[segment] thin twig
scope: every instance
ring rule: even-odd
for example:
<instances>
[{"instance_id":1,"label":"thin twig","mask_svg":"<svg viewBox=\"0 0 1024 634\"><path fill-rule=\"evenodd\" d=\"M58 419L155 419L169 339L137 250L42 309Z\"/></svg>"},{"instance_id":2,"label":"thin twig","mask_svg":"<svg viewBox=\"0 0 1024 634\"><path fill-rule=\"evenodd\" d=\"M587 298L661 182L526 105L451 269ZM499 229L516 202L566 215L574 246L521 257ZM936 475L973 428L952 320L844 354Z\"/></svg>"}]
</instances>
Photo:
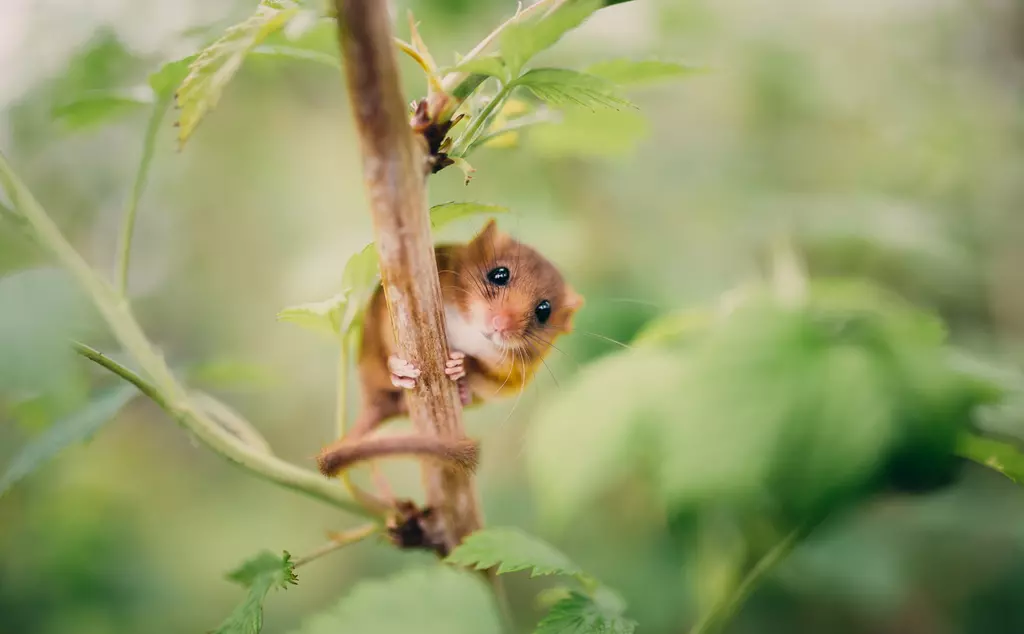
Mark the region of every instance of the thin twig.
<instances>
[{"instance_id":1,"label":"thin twig","mask_svg":"<svg viewBox=\"0 0 1024 634\"><path fill-rule=\"evenodd\" d=\"M381 525L375 523L371 523L354 529L331 535L330 541L319 548L306 555L296 559L293 564L293 568L297 568L311 562L335 551L363 540L375 534L379 533L382 529Z\"/></svg>"}]
</instances>

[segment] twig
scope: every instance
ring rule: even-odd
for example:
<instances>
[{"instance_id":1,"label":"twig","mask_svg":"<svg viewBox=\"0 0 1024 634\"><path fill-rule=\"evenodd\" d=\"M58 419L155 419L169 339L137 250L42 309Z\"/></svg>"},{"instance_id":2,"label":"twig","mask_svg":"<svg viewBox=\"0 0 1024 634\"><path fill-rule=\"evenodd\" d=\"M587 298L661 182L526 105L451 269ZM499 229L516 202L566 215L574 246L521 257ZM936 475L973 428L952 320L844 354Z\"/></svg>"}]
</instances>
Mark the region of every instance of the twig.
<instances>
[{"instance_id":1,"label":"twig","mask_svg":"<svg viewBox=\"0 0 1024 634\"><path fill-rule=\"evenodd\" d=\"M374 513L350 498L342 488L316 473L306 470L250 447L241 440L221 427L193 404L173 401L165 392L133 371L83 343L74 343L74 348L78 353L131 383L211 449L263 479L302 493L358 515L372 517Z\"/></svg>"},{"instance_id":2,"label":"twig","mask_svg":"<svg viewBox=\"0 0 1024 634\"><path fill-rule=\"evenodd\" d=\"M306 555L296 559L293 564L293 568L297 568L311 562L335 551L363 540L381 531L381 525L372 523L353 529L331 535L330 541L326 544Z\"/></svg>"},{"instance_id":3,"label":"twig","mask_svg":"<svg viewBox=\"0 0 1024 634\"><path fill-rule=\"evenodd\" d=\"M397 64L386 3L375 0L336 0L340 44L350 100L361 144L365 185L371 207L384 289L400 355L416 361L422 373L415 389L406 394L410 417L420 434L433 434L455 441L464 437L457 389L442 371L448 354L438 274L433 252L425 190L425 156L414 140L400 87ZM446 548L450 549L482 524L472 476L464 471L422 462L427 503L436 510Z\"/></svg>"}]
</instances>

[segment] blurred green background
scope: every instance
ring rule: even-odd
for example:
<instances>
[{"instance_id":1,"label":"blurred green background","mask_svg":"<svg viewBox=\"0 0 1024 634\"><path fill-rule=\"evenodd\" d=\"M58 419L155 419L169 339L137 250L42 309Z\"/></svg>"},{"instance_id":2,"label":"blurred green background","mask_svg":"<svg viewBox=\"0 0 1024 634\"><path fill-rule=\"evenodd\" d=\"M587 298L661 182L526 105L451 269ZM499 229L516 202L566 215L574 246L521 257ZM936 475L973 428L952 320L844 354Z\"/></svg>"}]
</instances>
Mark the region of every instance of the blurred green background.
<instances>
[{"instance_id":1,"label":"blurred green background","mask_svg":"<svg viewBox=\"0 0 1024 634\"><path fill-rule=\"evenodd\" d=\"M629 481L566 528L547 524L536 508L545 482L526 478L524 436L583 366L615 351L651 319L672 309L700 306L762 273L769 244L788 235L813 274L867 277L944 318L955 344L1017 366L1024 360L1024 214L1024 5L1014 0L641 0L603 10L542 57L548 63L578 67L612 57L680 59L710 69L683 81L629 91L641 115L584 135L537 134L515 149L485 148L471 158L477 176L467 187L455 169L431 179L431 201L474 200L512 207L499 225L552 258L588 300L577 327L523 395L467 414L469 432L484 442L480 484L488 523L522 526L547 538L625 596L642 633L681 632L694 617L702 581L690 545L691 525L717 521L713 513L666 518L642 481ZM312 468L315 451L331 438L336 352L329 342L274 318L283 306L333 296L346 259L372 238L344 82L327 66L251 58L183 152L176 152L169 117L159 141L149 190L141 203L130 290L143 326L174 367L248 416L285 458ZM242 595L222 574L261 548L304 553L357 520L248 476L194 442L151 404L138 398L86 446L72 448L0 499L0 633L202 632L215 628ZM984 633L1024 632L1024 493L995 473L969 466L955 486L929 495L875 500L827 526L770 577L731 627L731 632ZM230 0L92 0L75 4L4 0L0 10L0 146L69 238L95 267L112 271L121 212L139 156L147 112L129 113L114 124L72 129L54 113L70 98L90 88L134 85L165 61L186 55L253 10L253 3ZM116 383L63 350L69 332L116 356L116 345L73 288L12 225L0 225L0 465L43 428ZM362 543L302 569L298 587L269 596L265 632L283 633L336 600L357 582L431 558ZM491 0L400 0L397 10L414 9L424 38L442 63L470 47L516 7ZM515 576L508 581L513 603L529 623L539 583ZM416 466L395 463L387 470L402 491L416 491ZM422 76L403 60L408 98L423 94ZM480 224L474 219L445 230L449 239L466 239ZM1024 426L1000 430L1024 438Z\"/></svg>"}]
</instances>

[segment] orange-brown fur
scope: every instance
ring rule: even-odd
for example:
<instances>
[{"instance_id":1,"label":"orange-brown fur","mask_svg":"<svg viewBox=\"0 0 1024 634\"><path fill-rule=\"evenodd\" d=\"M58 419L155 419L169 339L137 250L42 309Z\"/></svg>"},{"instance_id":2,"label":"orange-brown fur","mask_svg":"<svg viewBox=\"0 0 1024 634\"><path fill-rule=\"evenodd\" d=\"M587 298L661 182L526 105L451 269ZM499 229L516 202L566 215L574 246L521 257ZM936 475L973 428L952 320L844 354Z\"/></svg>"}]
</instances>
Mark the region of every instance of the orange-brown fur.
<instances>
[{"instance_id":1,"label":"orange-brown fur","mask_svg":"<svg viewBox=\"0 0 1024 634\"><path fill-rule=\"evenodd\" d=\"M465 352L466 385L473 405L495 396L520 392L533 376L557 337L572 330L572 318L584 301L565 281L556 267L536 251L499 231L493 220L468 244L437 246L435 253L448 324L449 344L452 350ZM351 438L358 439L386 420L406 413L403 390L393 385L387 359L397 352L383 289L378 288L367 308L359 359L362 409L350 434ZM486 337L495 335L476 334L478 324L489 323L492 313L503 313L512 322L500 347ZM330 447L321 452L320 463L324 473L333 473L364 457L348 449L340 462L331 456ZM511 271L508 285L499 287L487 282L487 273L499 265ZM392 453L407 453L410 446L419 447L416 453L445 454L425 445L397 443ZM535 315L535 309L541 300L548 300L552 306L549 319L542 325ZM381 455L380 447L376 447L375 455Z\"/></svg>"}]
</instances>

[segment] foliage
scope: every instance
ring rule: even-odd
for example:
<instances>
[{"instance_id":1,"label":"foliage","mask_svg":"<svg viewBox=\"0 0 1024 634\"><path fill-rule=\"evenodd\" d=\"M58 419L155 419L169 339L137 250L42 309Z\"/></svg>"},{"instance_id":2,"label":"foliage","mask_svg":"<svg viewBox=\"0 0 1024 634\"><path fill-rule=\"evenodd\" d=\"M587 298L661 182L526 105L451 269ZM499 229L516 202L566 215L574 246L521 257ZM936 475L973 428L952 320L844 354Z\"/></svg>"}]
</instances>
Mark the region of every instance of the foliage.
<instances>
[{"instance_id":1,"label":"foliage","mask_svg":"<svg viewBox=\"0 0 1024 634\"><path fill-rule=\"evenodd\" d=\"M502 631L493 597L479 576L438 565L430 567L411 568L385 579L361 582L334 607L308 620L293 634L332 634L339 631L370 632L377 634L405 634L412 631L428 634L498 634Z\"/></svg>"},{"instance_id":2,"label":"foliage","mask_svg":"<svg viewBox=\"0 0 1024 634\"><path fill-rule=\"evenodd\" d=\"M275 588L286 589L297 582L290 554L286 551L279 556L267 551L263 551L242 564L228 575L229 579L247 588L246 597L217 629L214 634L257 634L261 631L263 623L263 602L270 591Z\"/></svg>"},{"instance_id":3,"label":"foliage","mask_svg":"<svg viewBox=\"0 0 1024 634\"><path fill-rule=\"evenodd\" d=\"M83 408L62 420L56 422L20 451L0 476L0 497L22 478L40 468L66 448L88 440L105 424L116 416L117 412L125 406L136 394L136 387L126 384L97 397Z\"/></svg>"},{"instance_id":4,"label":"foliage","mask_svg":"<svg viewBox=\"0 0 1024 634\"><path fill-rule=\"evenodd\" d=\"M447 557L447 562L480 570L493 569L495 575L530 570L530 576L562 575L575 577L581 583L581 589L558 588L555 592L560 596L551 604L549 612L538 624L535 634L554 634L562 632L573 634L632 634L637 624L623 616L626 606L621 597L586 573L565 555L549 544L518 529L497 527L479 530L471 535Z\"/></svg>"}]
</instances>

